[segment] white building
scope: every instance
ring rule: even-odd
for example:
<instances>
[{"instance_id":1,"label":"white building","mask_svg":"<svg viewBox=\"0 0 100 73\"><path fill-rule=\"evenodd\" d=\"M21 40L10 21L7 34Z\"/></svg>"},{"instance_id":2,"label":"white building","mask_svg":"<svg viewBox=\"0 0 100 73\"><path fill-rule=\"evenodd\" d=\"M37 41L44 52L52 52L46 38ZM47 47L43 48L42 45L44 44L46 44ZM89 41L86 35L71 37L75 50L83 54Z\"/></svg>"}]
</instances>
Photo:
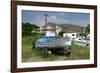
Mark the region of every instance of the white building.
<instances>
[{"instance_id":1,"label":"white building","mask_svg":"<svg viewBox=\"0 0 100 73\"><path fill-rule=\"evenodd\" d=\"M56 27L50 26L47 27L46 36L58 36L60 31L61 31L61 27L57 26Z\"/></svg>"},{"instance_id":2,"label":"white building","mask_svg":"<svg viewBox=\"0 0 100 73\"><path fill-rule=\"evenodd\" d=\"M87 37L88 40L90 40L90 34L88 34Z\"/></svg>"},{"instance_id":3,"label":"white building","mask_svg":"<svg viewBox=\"0 0 100 73\"><path fill-rule=\"evenodd\" d=\"M56 26L56 34L58 37L59 33L60 32L62 31L62 28L58 26Z\"/></svg>"},{"instance_id":4,"label":"white building","mask_svg":"<svg viewBox=\"0 0 100 73\"><path fill-rule=\"evenodd\" d=\"M70 39L74 39L80 36L80 33L64 33L63 36L65 37L66 36L72 38Z\"/></svg>"},{"instance_id":5,"label":"white building","mask_svg":"<svg viewBox=\"0 0 100 73\"><path fill-rule=\"evenodd\" d=\"M42 33L43 33L45 29L44 27L40 27L39 29L41 34Z\"/></svg>"},{"instance_id":6,"label":"white building","mask_svg":"<svg viewBox=\"0 0 100 73\"><path fill-rule=\"evenodd\" d=\"M90 34L89 34L86 36L90 38Z\"/></svg>"}]
</instances>

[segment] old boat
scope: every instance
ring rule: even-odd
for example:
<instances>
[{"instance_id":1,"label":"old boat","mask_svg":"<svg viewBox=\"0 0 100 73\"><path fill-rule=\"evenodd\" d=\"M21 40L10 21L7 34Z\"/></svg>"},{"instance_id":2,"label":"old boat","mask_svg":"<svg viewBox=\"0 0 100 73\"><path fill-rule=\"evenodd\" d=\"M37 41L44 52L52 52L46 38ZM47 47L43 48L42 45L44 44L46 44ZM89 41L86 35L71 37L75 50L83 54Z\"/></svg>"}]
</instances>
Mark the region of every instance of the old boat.
<instances>
[{"instance_id":1,"label":"old boat","mask_svg":"<svg viewBox=\"0 0 100 73\"><path fill-rule=\"evenodd\" d=\"M65 53L66 53L70 52L71 40L70 38L66 37L42 37L38 38L38 39L35 44L35 47L38 48L42 49L44 51L42 52L47 52L47 50L54 51L59 51Z\"/></svg>"},{"instance_id":2,"label":"old boat","mask_svg":"<svg viewBox=\"0 0 100 73\"><path fill-rule=\"evenodd\" d=\"M90 43L90 40L86 40L81 37L79 37L73 40L73 42L74 44L82 47L89 47Z\"/></svg>"},{"instance_id":3,"label":"old boat","mask_svg":"<svg viewBox=\"0 0 100 73\"><path fill-rule=\"evenodd\" d=\"M38 38L35 44L35 45L36 48L40 48L43 54L46 54L48 51L49 50L53 52L53 51L66 53L70 52L71 40L70 38L66 37L64 37L56 35L57 34L59 33L56 33L60 31L60 27L58 30L58 27L54 27L56 28L49 26L47 26L47 17L48 15L46 11L44 15L45 17L45 27L46 31L44 32L46 32L45 36L41 37Z\"/></svg>"}]
</instances>

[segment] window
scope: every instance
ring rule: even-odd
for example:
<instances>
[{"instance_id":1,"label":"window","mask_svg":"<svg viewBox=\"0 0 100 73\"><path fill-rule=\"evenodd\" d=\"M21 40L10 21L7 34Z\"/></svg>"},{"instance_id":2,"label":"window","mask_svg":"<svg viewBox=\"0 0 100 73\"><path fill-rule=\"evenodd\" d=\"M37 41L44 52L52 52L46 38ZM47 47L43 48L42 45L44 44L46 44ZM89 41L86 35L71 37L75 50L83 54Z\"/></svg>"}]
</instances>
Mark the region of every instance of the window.
<instances>
[{"instance_id":1,"label":"window","mask_svg":"<svg viewBox=\"0 0 100 73\"><path fill-rule=\"evenodd\" d=\"M75 36L75 34L72 34L72 36Z\"/></svg>"}]
</instances>

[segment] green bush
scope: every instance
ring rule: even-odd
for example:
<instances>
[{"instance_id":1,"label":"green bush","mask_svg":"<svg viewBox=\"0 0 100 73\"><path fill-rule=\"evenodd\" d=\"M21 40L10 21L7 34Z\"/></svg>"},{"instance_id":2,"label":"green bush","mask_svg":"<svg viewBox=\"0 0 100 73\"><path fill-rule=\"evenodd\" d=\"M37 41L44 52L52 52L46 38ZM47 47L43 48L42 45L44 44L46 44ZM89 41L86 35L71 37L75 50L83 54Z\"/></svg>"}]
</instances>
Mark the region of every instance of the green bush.
<instances>
[{"instance_id":1,"label":"green bush","mask_svg":"<svg viewBox=\"0 0 100 73\"><path fill-rule=\"evenodd\" d=\"M64 33L62 30L59 34L59 36L63 36L63 32Z\"/></svg>"}]
</instances>

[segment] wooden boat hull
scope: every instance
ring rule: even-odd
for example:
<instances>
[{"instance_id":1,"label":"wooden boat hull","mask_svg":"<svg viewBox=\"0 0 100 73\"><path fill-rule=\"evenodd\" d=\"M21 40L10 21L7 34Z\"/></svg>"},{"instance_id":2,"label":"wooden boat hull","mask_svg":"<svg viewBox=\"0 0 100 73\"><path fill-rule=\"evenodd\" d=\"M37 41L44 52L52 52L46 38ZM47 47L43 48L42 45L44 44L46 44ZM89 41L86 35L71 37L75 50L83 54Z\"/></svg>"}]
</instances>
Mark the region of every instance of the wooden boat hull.
<instances>
[{"instance_id":1,"label":"wooden boat hull","mask_svg":"<svg viewBox=\"0 0 100 73\"><path fill-rule=\"evenodd\" d=\"M36 42L35 46L41 48L45 48L43 47L48 48L55 48L66 47L71 46L71 42L70 38L64 37L60 38L59 39L48 42Z\"/></svg>"}]
</instances>

